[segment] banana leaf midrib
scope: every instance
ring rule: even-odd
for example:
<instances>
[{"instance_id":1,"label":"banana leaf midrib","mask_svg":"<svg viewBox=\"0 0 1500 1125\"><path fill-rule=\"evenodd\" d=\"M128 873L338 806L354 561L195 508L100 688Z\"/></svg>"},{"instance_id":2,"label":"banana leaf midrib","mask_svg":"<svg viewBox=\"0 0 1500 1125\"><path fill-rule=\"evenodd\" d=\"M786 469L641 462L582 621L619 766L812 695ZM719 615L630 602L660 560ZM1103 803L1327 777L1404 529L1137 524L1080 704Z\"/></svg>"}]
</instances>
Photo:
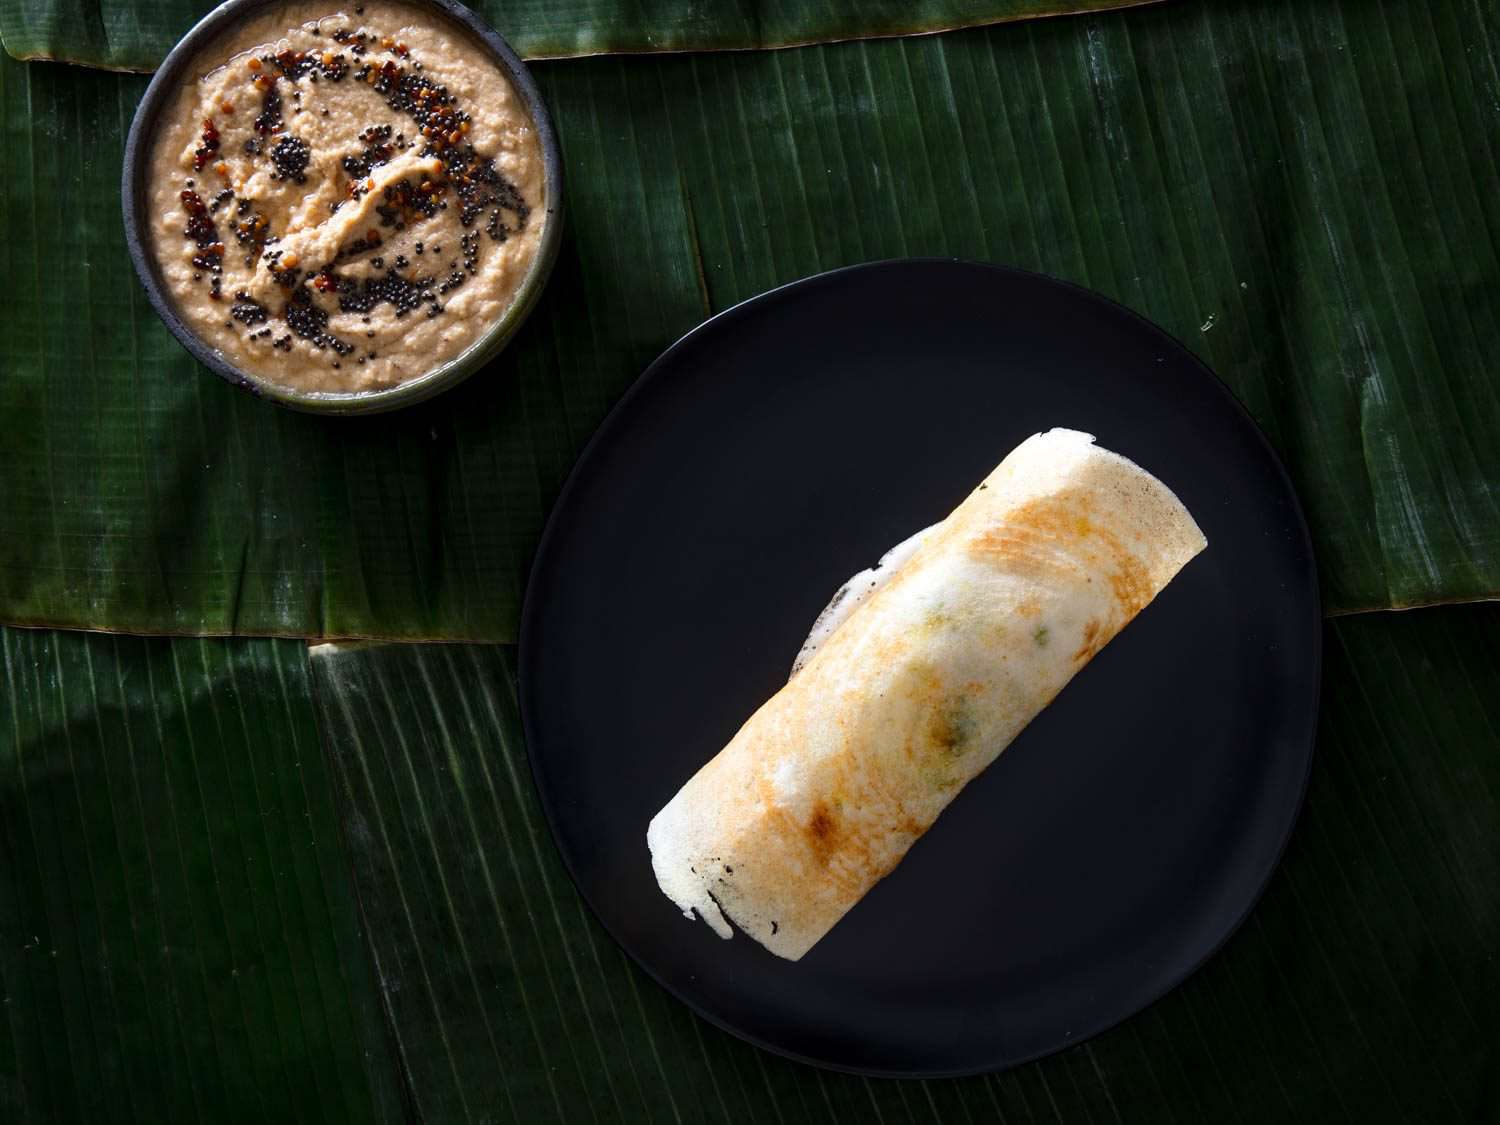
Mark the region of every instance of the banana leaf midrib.
<instances>
[{"instance_id":1,"label":"banana leaf midrib","mask_svg":"<svg viewBox=\"0 0 1500 1125\"><path fill-rule=\"evenodd\" d=\"M229 632L117 629L95 626L77 626L46 622L0 622L0 627L42 631L62 631L105 636L220 639L229 638L301 640L311 647L330 645L342 650L396 644L426 645L511 644L515 642L497 638L477 638L469 639L381 635L377 633L347 634L237 631ZM1402 614L1431 609L1486 605L1500 600L1500 592L1495 595L1433 600L1403 605L1356 608L1324 608L1323 616L1328 619L1339 619L1377 614Z\"/></svg>"},{"instance_id":2,"label":"banana leaf midrib","mask_svg":"<svg viewBox=\"0 0 1500 1125\"><path fill-rule=\"evenodd\" d=\"M508 36L523 59L537 61L627 55L782 49L872 39L914 36L1142 6L1165 0L989 0L977 6L950 0L929 0L924 4L832 4L824 14L808 10L805 16L778 23L762 15L716 33L674 26L691 19L691 7L666 0L656 12L618 0L575 0L517 11L515 5L500 6L492 0L471 0L471 4ZM35 0L0 16L0 46L17 61L62 63L120 73L151 73L179 34L214 5L203 0L158 0L161 28L148 30L129 23L105 29L105 17L116 9L78 0ZM590 43L568 45L547 34L548 26ZM96 25L106 44L91 41Z\"/></svg>"}]
</instances>

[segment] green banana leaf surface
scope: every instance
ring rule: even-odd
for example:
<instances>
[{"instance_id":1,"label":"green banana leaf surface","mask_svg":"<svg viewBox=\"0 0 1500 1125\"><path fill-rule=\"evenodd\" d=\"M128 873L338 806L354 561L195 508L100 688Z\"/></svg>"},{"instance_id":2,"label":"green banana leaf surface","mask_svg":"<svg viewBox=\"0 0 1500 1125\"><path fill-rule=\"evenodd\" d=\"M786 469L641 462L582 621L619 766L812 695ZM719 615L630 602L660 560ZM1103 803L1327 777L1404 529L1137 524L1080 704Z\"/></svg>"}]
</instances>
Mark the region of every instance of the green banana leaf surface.
<instances>
[{"instance_id":1,"label":"green banana leaf surface","mask_svg":"<svg viewBox=\"0 0 1500 1125\"><path fill-rule=\"evenodd\" d=\"M0 629L0 958L0 1121L392 1120L402 1096L342 847L336 801L315 724L305 646L295 641L151 639Z\"/></svg>"},{"instance_id":2,"label":"green banana leaf surface","mask_svg":"<svg viewBox=\"0 0 1500 1125\"><path fill-rule=\"evenodd\" d=\"M776 284L851 262L905 255L949 255L1017 264L1094 287L1152 318L1202 356L1241 397L1287 462L1314 531L1327 609L1339 612L1496 596L1500 589L1500 398L1490 365L1500 350L1496 98L1500 11L1483 0L1370 5L1356 0L1223 0L900 39L762 52L558 61L534 68L561 131L568 177L569 231L545 298L510 349L459 390L388 418L333 420L294 415L250 398L198 370L147 308L125 254L117 194L122 139L144 78L0 59L7 190L0 194L0 269L10 282L1 310L5 485L0 500L0 621L127 631L511 641L533 545L567 471L604 413L656 353L703 317Z\"/></svg>"},{"instance_id":3,"label":"green banana leaf surface","mask_svg":"<svg viewBox=\"0 0 1500 1125\"><path fill-rule=\"evenodd\" d=\"M1500 392L1489 365L1499 351L1500 9L1488 0L1223 0L1100 14L1122 0L921 0L917 4L575 0L475 4L529 58L821 43L785 51L570 59L534 66L564 143L570 226L548 293L511 348L461 389L399 415L343 421L296 415L254 400L196 367L147 308L126 256L117 194L124 135L147 79L113 71L151 68L208 3L1 2L0 411L0 1120L113 1121L1121 1121L1485 1121L1500 1114L1500 604L1335 618L1326 624L1323 712L1307 805L1282 867L1242 931L1183 986L1118 1028L1059 1055L1000 1075L944 1082L884 1082L816 1071L754 1049L698 1019L649 980L598 927L562 870L529 779L516 705L514 641L526 571L545 517L582 445L650 358L707 315L796 277L864 260L923 254L1001 261L1094 287L1156 321L1204 358L1239 395L1283 457L1308 511L1330 613L1500 597ZM376 638L461 644L312 643L299 639ZM195 635L140 638L11 626ZM1069 11L1078 18L984 26Z\"/></svg>"},{"instance_id":4,"label":"green banana leaf surface","mask_svg":"<svg viewBox=\"0 0 1500 1125\"><path fill-rule=\"evenodd\" d=\"M1150 1010L1075 1050L1001 1075L942 1082L875 1081L821 1072L765 1054L700 1021L635 968L586 912L554 853L527 771L516 709L514 649L468 646L315 647L312 659L317 705L347 821L369 829L349 836L352 867L394 1025L404 1028L412 1102L424 1119L738 1121L1356 1121L1477 1120L1500 1109L1493 1076L1500 1063L1500 902L1500 852L1492 846L1500 819L1500 606L1345 619L1328 625L1323 715L1308 802L1287 857L1252 919L1204 969Z\"/></svg>"},{"instance_id":5,"label":"green banana leaf surface","mask_svg":"<svg viewBox=\"0 0 1500 1125\"><path fill-rule=\"evenodd\" d=\"M1323 713L1308 800L1284 862L1246 926L1187 983L1123 1025L1067 1052L999 1075L942 1082L877 1081L818 1071L759 1051L699 1020L637 970L591 918L560 866L531 785L516 713L513 648L484 645L303 646L268 640L136 639L0 630L7 692L0 702L0 1116L8 1120L619 1121L940 1122L955 1121L1483 1121L1500 1112L1500 851L1500 605L1354 617L1327 623Z\"/></svg>"},{"instance_id":6,"label":"green banana leaf surface","mask_svg":"<svg viewBox=\"0 0 1500 1125\"><path fill-rule=\"evenodd\" d=\"M670 52L783 47L818 42L922 33L1152 3L1157 0L831 0L815 5L785 0L744 0L708 5L684 0L469 0L468 6L486 18L524 58L558 58L610 53ZM11 56L24 60L55 60L120 70L152 70L187 29L216 5L212 0L157 0L149 5L110 0L29 0L0 6L0 42ZM330 12L359 6L348 2L328 4Z\"/></svg>"}]
</instances>

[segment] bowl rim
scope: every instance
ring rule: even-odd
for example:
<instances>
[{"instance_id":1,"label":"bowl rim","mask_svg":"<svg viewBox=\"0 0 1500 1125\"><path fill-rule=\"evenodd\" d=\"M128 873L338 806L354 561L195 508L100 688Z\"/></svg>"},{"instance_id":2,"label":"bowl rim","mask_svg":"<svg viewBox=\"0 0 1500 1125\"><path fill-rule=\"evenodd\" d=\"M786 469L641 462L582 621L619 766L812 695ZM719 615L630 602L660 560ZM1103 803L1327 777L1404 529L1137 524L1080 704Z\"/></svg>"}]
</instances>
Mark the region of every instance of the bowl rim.
<instances>
[{"instance_id":1,"label":"bowl rim","mask_svg":"<svg viewBox=\"0 0 1500 1125\"><path fill-rule=\"evenodd\" d=\"M511 301L495 322L463 351L413 379L374 391L326 392L297 390L240 368L204 340L179 314L150 247L145 177L159 120L189 66L219 37L260 10L279 6L285 0L223 0L178 41L159 65L135 111L127 137L122 164L121 198L127 250L150 304L174 337L198 362L229 383L290 409L320 414L353 415L382 412L421 402L463 381L504 347L535 306L557 257L564 223L564 177L560 148L552 118L527 67L503 37L459 0L394 0L401 5L431 11L457 26L495 61L518 94L535 127L541 149L546 190L546 222L537 251Z\"/></svg>"}]
</instances>

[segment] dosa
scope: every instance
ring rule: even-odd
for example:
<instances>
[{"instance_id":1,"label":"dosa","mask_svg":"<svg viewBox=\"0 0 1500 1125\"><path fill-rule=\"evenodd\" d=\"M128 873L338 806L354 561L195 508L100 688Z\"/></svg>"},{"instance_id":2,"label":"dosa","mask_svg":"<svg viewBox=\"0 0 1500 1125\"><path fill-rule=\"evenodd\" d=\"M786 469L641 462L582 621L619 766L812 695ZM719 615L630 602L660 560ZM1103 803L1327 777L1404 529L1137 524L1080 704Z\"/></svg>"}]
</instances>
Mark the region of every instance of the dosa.
<instances>
[{"instance_id":1,"label":"dosa","mask_svg":"<svg viewBox=\"0 0 1500 1125\"><path fill-rule=\"evenodd\" d=\"M1090 434L1055 428L1019 445L946 519L900 545L877 569L856 576L825 610L788 680L650 821L647 840L660 889L690 918L695 913L723 938L731 937L730 921L777 956L798 960L899 861L966 784L984 770L1089 660L1147 605L1207 542L1196 523L1168 486L1126 458L1096 446Z\"/></svg>"}]
</instances>

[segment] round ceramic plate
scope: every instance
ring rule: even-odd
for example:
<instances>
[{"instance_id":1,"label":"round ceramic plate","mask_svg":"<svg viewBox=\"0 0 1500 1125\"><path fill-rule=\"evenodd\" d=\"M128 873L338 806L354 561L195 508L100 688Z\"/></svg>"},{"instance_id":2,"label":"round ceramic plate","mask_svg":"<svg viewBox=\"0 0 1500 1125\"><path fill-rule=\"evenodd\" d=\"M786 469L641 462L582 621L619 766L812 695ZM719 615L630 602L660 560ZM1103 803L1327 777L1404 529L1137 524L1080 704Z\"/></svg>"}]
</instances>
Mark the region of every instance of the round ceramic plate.
<instances>
[{"instance_id":1,"label":"round ceramic plate","mask_svg":"<svg viewBox=\"0 0 1500 1125\"><path fill-rule=\"evenodd\" d=\"M708 1019L768 1049L822 1065L872 1074L934 1076L1002 1068L1081 1041L1145 1007L1198 967L1244 920L1274 869L1296 819L1309 771L1319 694L1320 626L1314 563L1305 524L1288 478L1257 428L1218 380L1177 342L1124 308L1072 285L1000 267L930 260L881 263L824 274L762 295L708 321L664 352L617 407L581 458L552 515L531 575L520 645L522 704L533 771L558 844L577 885L613 937L664 986ZM727 942L685 917L658 891L645 841L648 820L783 682L810 625L839 584L916 530L944 517L1021 439L1057 425L1083 430L1163 479L1197 518L1210 544L953 803L904 861L797 964L775 958L743 934Z\"/></svg>"}]
</instances>

